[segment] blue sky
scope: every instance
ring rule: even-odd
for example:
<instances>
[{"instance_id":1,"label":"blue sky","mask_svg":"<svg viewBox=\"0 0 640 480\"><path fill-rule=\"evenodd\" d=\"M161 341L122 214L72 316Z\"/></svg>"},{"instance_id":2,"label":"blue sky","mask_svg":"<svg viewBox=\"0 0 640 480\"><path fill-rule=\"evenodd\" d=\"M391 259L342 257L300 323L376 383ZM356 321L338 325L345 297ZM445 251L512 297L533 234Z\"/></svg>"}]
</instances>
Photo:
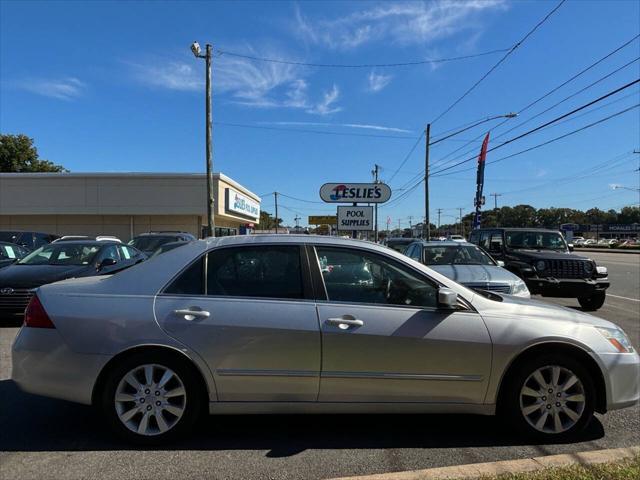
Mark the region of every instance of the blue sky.
<instances>
[{"instance_id":1,"label":"blue sky","mask_svg":"<svg viewBox=\"0 0 640 480\"><path fill-rule=\"evenodd\" d=\"M390 204L382 209L381 217L407 225L409 215L416 221L423 216L423 186L406 193L424 167L424 139L395 173L428 122L434 120L505 54L497 53L459 61L386 68L324 68L254 61L230 53L307 63L340 64L384 64L465 56L511 47L558 3L554 1L380 2L228 2L6 1L0 2L0 131L34 136L40 155L75 171L202 171L204 167L204 63L191 55L190 42L212 43L217 52L214 62L214 168L225 173L259 194L281 191L284 221L293 224L293 217L334 212L334 207L321 203L317 193L322 183L370 181L373 164L382 165L381 176L395 190ZM636 1L568 1L473 91L431 127L433 138L472 121L519 110L640 33L640 3ZM485 194L500 192L499 205L531 204L537 207L616 208L639 202L638 194L611 185L639 188L639 156L628 152L640 149L640 110L636 108L577 134L487 167ZM451 154L492 127L492 138L517 127L488 145L492 147L639 78L640 43L638 39L504 125L491 121L432 147L431 209L444 208L442 222L452 222L459 206L471 211L475 177L474 161L435 175L438 170L477 154L482 138ZM637 84L558 124L488 154L487 161L495 160L559 136L640 103ZM628 63L625 67L538 117L530 118ZM273 212L273 195L263 197L263 208Z\"/></svg>"}]
</instances>

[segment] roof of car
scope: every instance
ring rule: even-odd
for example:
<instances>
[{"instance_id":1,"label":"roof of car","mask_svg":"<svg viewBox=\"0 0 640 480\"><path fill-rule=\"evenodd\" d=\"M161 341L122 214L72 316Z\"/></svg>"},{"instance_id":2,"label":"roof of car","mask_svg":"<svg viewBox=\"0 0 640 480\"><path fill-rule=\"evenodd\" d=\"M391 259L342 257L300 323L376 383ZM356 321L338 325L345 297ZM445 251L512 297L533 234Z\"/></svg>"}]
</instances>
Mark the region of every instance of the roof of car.
<instances>
[{"instance_id":1,"label":"roof of car","mask_svg":"<svg viewBox=\"0 0 640 480\"><path fill-rule=\"evenodd\" d=\"M53 246L60 245L94 245L100 246L109 245L121 245L121 242L110 240L100 240L100 241L93 239L80 239L76 240L71 240L59 242L53 242L44 246L51 245L55 245Z\"/></svg>"},{"instance_id":2,"label":"roof of car","mask_svg":"<svg viewBox=\"0 0 640 480\"><path fill-rule=\"evenodd\" d=\"M524 227L484 227L477 230L498 230L521 231L530 231L551 232L558 233L558 230L552 229L533 227L528 228Z\"/></svg>"},{"instance_id":3,"label":"roof of car","mask_svg":"<svg viewBox=\"0 0 640 480\"><path fill-rule=\"evenodd\" d=\"M167 236L188 235L193 235L189 233L181 231L158 231L154 232L146 232L136 235L136 237L147 236Z\"/></svg>"},{"instance_id":4,"label":"roof of car","mask_svg":"<svg viewBox=\"0 0 640 480\"><path fill-rule=\"evenodd\" d=\"M424 245L425 246L435 246L433 247L442 246L476 246L469 242L464 241L464 242L448 240L440 241L433 241L417 240L416 242Z\"/></svg>"}]
</instances>

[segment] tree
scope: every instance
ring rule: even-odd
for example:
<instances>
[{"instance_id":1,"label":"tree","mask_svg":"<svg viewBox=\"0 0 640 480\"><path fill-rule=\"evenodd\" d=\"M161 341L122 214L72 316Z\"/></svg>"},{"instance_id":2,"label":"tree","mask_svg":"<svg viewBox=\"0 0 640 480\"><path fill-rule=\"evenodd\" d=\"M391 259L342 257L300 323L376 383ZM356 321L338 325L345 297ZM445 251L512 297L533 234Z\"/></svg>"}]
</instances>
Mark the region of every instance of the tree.
<instances>
[{"instance_id":1,"label":"tree","mask_svg":"<svg viewBox=\"0 0 640 480\"><path fill-rule=\"evenodd\" d=\"M260 217L259 222L260 230L268 230L276 227L276 219L269 213L263 210L260 213ZM278 227L280 227L282 223L282 219L278 217L277 222Z\"/></svg>"},{"instance_id":2,"label":"tree","mask_svg":"<svg viewBox=\"0 0 640 480\"><path fill-rule=\"evenodd\" d=\"M16 135L6 134L0 134L0 172L4 173L11 172L21 173L34 172L63 172L67 171L64 167L39 158L33 139L21 134Z\"/></svg>"}]
</instances>

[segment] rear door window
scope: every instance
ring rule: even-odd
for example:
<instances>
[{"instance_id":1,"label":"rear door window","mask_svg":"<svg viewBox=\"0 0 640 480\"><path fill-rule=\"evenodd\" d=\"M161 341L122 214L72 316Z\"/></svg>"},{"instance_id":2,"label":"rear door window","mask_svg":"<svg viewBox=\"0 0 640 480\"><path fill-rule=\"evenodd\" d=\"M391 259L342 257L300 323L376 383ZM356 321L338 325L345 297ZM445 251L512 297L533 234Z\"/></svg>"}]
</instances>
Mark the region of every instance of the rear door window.
<instances>
[{"instance_id":1,"label":"rear door window","mask_svg":"<svg viewBox=\"0 0 640 480\"><path fill-rule=\"evenodd\" d=\"M207 295L242 297L252 297L286 299L304 299L304 294L300 256L300 248L296 246L265 245L220 249L209 252L207 263Z\"/></svg>"}]
</instances>

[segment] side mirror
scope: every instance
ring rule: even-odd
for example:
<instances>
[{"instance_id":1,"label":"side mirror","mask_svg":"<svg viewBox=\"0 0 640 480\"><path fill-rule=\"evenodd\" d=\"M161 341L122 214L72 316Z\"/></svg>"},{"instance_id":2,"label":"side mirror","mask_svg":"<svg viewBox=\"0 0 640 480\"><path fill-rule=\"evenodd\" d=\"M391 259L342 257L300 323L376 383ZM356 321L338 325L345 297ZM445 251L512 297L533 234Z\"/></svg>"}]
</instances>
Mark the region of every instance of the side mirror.
<instances>
[{"instance_id":1,"label":"side mirror","mask_svg":"<svg viewBox=\"0 0 640 480\"><path fill-rule=\"evenodd\" d=\"M101 261L97 267L97 270L101 270L107 267L115 265L118 262L114 259L112 258L105 258L105 259Z\"/></svg>"},{"instance_id":2,"label":"side mirror","mask_svg":"<svg viewBox=\"0 0 640 480\"><path fill-rule=\"evenodd\" d=\"M447 309L453 309L457 308L458 294L449 288L441 287L438 291L438 303L439 307Z\"/></svg>"},{"instance_id":3,"label":"side mirror","mask_svg":"<svg viewBox=\"0 0 640 480\"><path fill-rule=\"evenodd\" d=\"M574 251L574 245L572 244L568 244L568 249L571 253L572 252Z\"/></svg>"},{"instance_id":4,"label":"side mirror","mask_svg":"<svg viewBox=\"0 0 640 480\"><path fill-rule=\"evenodd\" d=\"M496 261L498 266L501 267L505 267L505 262L501 260L498 260Z\"/></svg>"}]
</instances>

